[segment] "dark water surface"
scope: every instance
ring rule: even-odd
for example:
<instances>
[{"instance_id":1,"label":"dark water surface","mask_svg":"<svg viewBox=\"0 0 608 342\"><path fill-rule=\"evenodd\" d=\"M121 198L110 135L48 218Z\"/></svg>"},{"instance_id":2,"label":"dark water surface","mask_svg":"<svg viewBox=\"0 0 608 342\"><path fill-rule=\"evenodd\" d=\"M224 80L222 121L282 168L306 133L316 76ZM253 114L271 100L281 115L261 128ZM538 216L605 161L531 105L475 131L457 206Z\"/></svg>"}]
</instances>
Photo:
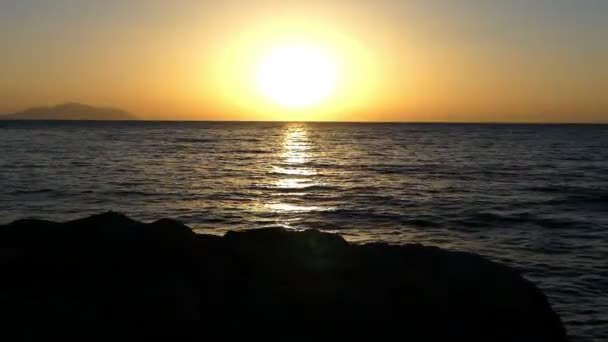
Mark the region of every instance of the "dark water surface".
<instances>
[{"instance_id":1,"label":"dark water surface","mask_svg":"<svg viewBox=\"0 0 608 342\"><path fill-rule=\"evenodd\" d=\"M608 125L498 125L270 123L70 122L0 122L0 224L26 217L67 220L111 209L145 221L171 216L203 232L273 226L297 229L314 228L340 232L349 240L425 244L480 253L515 266L545 291L576 341L608 341Z\"/></svg>"}]
</instances>

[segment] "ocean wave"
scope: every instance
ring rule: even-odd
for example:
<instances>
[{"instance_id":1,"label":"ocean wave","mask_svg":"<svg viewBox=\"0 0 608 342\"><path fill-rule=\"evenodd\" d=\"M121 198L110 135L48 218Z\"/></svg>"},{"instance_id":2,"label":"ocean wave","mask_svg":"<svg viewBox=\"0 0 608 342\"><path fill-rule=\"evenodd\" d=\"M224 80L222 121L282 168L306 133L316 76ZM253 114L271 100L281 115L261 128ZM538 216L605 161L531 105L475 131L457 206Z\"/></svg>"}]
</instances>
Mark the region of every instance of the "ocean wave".
<instances>
[{"instance_id":1,"label":"ocean wave","mask_svg":"<svg viewBox=\"0 0 608 342\"><path fill-rule=\"evenodd\" d=\"M180 138L175 138L174 137L173 142L180 143L207 143L217 141L216 139L206 138L190 138L178 137Z\"/></svg>"},{"instance_id":2,"label":"ocean wave","mask_svg":"<svg viewBox=\"0 0 608 342\"><path fill-rule=\"evenodd\" d=\"M48 188L43 188L39 189L24 189L16 190L12 192L9 193L9 195L20 195L35 194L52 193L56 191L56 190Z\"/></svg>"},{"instance_id":3,"label":"ocean wave","mask_svg":"<svg viewBox=\"0 0 608 342\"><path fill-rule=\"evenodd\" d=\"M271 154L275 152L271 151L263 150L253 149L243 149L239 150L231 150L225 151L225 153L244 154Z\"/></svg>"},{"instance_id":4,"label":"ocean wave","mask_svg":"<svg viewBox=\"0 0 608 342\"><path fill-rule=\"evenodd\" d=\"M330 206L310 205L306 205L286 203L269 203L264 206L268 208L276 211L283 212L304 212L308 213L313 212L329 212L335 210L335 208Z\"/></svg>"},{"instance_id":5,"label":"ocean wave","mask_svg":"<svg viewBox=\"0 0 608 342\"><path fill-rule=\"evenodd\" d=\"M547 201L547 204L554 205L566 204L575 205L587 205L592 204L607 205L604 209L608 211L608 197L608 193L590 193L588 194L583 194L571 195L563 197L560 197Z\"/></svg>"},{"instance_id":6,"label":"ocean wave","mask_svg":"<svg viewBox=\"0 0 608 342\"><path fill-rule=\"evenodd\" d=\"M180 197L184 196L184 194L164 192L155 192L135 190L110 190L99 194L105 196L124 196L129 197L127 196L149 197Z\"/></svg>"},{"instance_id":7,"label":"ocean wave","mask_svg":"<svg viewBox=\"0 0 608 342\"><path fill-rule=\"evenodd\" d=\"M360 228L361 222L369 229L373 229L378 225L382 225L389 223L395 226L403 225L415 227L437 227L442 223L435 220L413 216L409 216L397 213L381 212L367 211L348 209L335 209L337 210L327 211L320 214L323 218L329 219L329 222L348 220L350 223L350 228Z\"/></svg>"},{"instance_id":8,"label":"ocean wave","mask_svg":"<svg viewBox=\"0 0 608 342\"><path fill-rule=\"evenodd\" d=\"M276 191L281 193L300 192L320 192L339 191L341 187L332 185L305 184L298 183L293 185L286 186L278 185L269 185L265 184L255 185L249 188L255 190L271 190Z\"/></svg>"},{"instance_id":9,"label":"ocean wave","mask_svg":"<svg viewBox=\"0 0 608 342\"><path fill-rule=\"evenodd\" d=\"M306 185L298 188L282 187L278 187L274 188L274 190L285 193L294 192L300 192L304 191L309 192L330 192L334 191L339 190L339 187L335 186L325 185Z\"/></svg>"},{"instance_id":10,"label":"ocean wave","mask_svg":"<svg viewBox=\"0 0 608 342\"><path fill-rule=\"evenodd\" d=\"M582 222L564 218L550 218L538 216L530 213L525 213L510 215L504 215L488 212L482 212L471 215L466 219L461 222L466 223L474 223L478 225L488 225L490 224L498 227L506 225L519 224L533 224L545 228L564 228L568 229L582 225Z\"/></svg>"},{"instance_id":11,"label":"ocean wave","mask_svg":"<svg viewBox=\"0 0 608 342\"><path fill-rule=\"evenodd\" d=\"M523 190L528 191L538 192L553 193L558 193L571 190L571 188L569 187L557 186L531 186L529 187L524 187Z\"/></svg>"}]
</instances>

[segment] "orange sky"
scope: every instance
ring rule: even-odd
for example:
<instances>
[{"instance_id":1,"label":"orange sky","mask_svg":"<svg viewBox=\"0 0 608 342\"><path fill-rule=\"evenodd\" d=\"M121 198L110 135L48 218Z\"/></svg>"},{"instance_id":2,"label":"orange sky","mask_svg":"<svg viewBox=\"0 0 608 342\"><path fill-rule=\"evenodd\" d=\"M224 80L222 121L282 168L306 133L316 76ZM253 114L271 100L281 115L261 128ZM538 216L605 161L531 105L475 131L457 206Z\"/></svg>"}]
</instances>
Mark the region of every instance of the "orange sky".
<instances>
[{"instance_id":1,"label":"orange sky","mask_svg":"<svg viewBox=\"0 0 608 342\"><path fill-rule=\"evenodd\" d=\"M244 120L446 121L521 122L608 122L608 23L605 19L608 3L603 1L452 1L312 1L293 4L282 1L227 1L208 3L197 1L118 1L92 2L69 0L46 1L10 0L0 3L0 38L2 42L0 66L0 112L9 112L39 105L50 105L70 101L123 108L147 119ZM335 58L341 70L341 78L334 94L317 106L299 109L282 108L262 97L252 77L263 54L274 46L303 42L322 48Z\"/></svg>"}]
</instances>

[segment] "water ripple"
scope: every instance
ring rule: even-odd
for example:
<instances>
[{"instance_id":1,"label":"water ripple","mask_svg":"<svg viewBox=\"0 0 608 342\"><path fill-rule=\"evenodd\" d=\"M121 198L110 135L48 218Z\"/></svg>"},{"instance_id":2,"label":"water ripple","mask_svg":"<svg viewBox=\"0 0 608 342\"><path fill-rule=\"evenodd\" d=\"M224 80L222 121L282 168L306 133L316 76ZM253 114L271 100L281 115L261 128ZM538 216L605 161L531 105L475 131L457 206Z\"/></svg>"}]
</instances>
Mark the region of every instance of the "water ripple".
<instances>
[{"instance_id":1,"label":"water ripple","mask_svg":"<svg viewBox=\"0 0 608 342\"><path fill-rule=\"evenodd\" d=\"M564 319L574 341L608 340L608 243L608 125L491 125L239 123L183 123L5 122L0 127L0 222L26 217L65 220L112 209L146 221L172 216L194 227L196 231L220 234L228 230L271 226L292 229L314 228L337 232L354 242L420 243L479 253L514 266L546 291L551 302Z\"/></svg>"}]
</instances>

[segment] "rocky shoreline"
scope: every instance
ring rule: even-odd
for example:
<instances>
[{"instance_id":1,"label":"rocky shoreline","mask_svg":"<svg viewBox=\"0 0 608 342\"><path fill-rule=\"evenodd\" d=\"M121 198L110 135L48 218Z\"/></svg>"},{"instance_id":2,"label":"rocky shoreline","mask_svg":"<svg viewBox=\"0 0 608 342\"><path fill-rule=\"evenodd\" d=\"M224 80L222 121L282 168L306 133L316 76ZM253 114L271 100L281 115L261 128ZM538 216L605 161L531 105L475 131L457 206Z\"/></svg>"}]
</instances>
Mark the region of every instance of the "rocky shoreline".
<instances>
[{"instance_id":1,"label":"rocky shoreline","mask_svg":"<svg viewBox=\"0 0 608 342\"><path fill-rule=\"evenodd\" d=\"M237 338L256 338L298 340L338 338L342 340L365 337L381 340L394 339L420 341L568 341L565 328L541 291L511 268L474 254L450 251L419 245L349 244L341 236L312 230L299 232L271 229L228 232L225 236L195 234L186 226L174 220L164 219L151 223L142 223L116 213L109 212L63 223L38 220L20 220L0 227L0 318L3 327L0 337L8 341L45 341L58 338L83 341L184 340L227 340Z\"/></svg>"}]
</instances>

